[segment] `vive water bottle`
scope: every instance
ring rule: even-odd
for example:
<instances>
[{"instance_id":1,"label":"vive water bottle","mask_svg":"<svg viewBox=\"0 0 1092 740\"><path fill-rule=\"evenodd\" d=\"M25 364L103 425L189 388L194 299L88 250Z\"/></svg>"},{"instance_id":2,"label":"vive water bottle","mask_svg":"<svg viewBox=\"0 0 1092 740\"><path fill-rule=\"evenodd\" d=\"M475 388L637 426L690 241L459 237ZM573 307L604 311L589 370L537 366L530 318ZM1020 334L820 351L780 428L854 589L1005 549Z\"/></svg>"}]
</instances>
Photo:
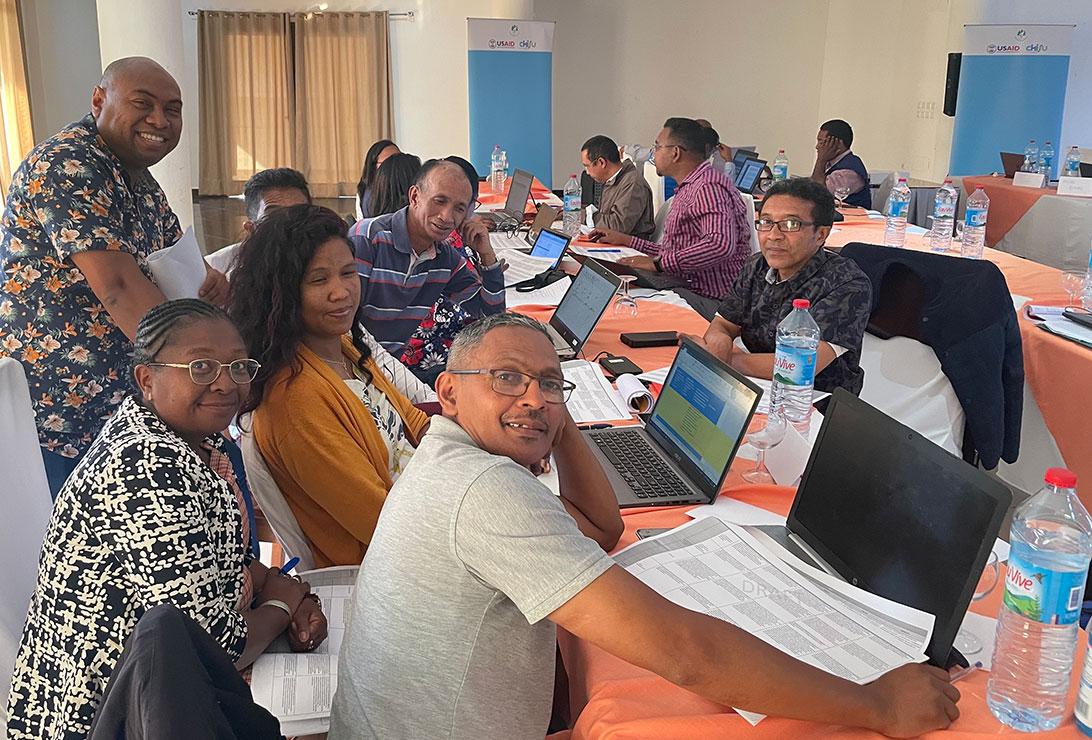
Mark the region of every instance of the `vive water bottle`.
<instances>
[{"instance_id":1,"label":"vive water bottle","mask_svg":"<svg viewBox=\"0 0 1092 740\"><path fill-rule=\"evenodd\" d=\"M961 251L962 257L975 258L981 258L984 250L986 226L988 217L989 199L985 192L979 187L967 201Z\"/></svg>"},{"instance_id":2,"label":"vive water bottle","mask_svg":"<svg viewBox=\"0 0 1092 740\"><path fill-rule=\"evenodd\" d=\"M951 245L958 200L958 193L952 184L952 179L948 176L935 194L932 229L929 235L930 246L935 251L944 252L949 250Z\"/></svg>"},{"instance_id":3,"label":"vive water bottle","mask_svg":"<svg viewBox=\"0 0 1092 740\"><path fill-rule=\"evenodd\" d=\"M506 159L505 154L498 143L496 144L491 156L490 183L490 188L493 193L497 195L504 193L506 178Z\"/></svg>"},{"instance_id":4,"label":"vive water bottle","mask_svg":"<svg viewBox=\"0 0 1092 740\"><path fill-rule=\"evenodd\" d=\"M809 313L810 301L806 299L794 299L792 311L778 325L776 332L776 347L771 392L771 411L780 409L788 422L792 423L797 430L806 433L810 422L818 345L821 339L820 328Z\"/></svg>"},{"instance_id":5,"label":"vive water bottle","mask_svg":"<svg viewBox=\"0 0 1092 740\"><path fill-rule=\"evenodd\" d=\"M564 187L563 194L563 230L570 235L578 234L580 224L581 200L581 186L576 174L571 174Z\"/></svg>"},{"instance_id":6,"label":"vive water bottle","mask_svg":"<svg viewBox=\"0 0 1092 740\"><path fill-rule=\"evenodd\" d=\"M1081 155L1078 146L1072 146L1068 152L1066 157L1062 176L1067 177L1081 177L1080 171Z\"/></svg>"},{"instance_id":7,"label":"vive water bottle","mask_svg":"<svg viewBox=\"0 0 1092 740\"><path fill-rule=\"evenodd\" d=\"M1055 151L1051 141L1047 140L1039 151L1039 172L1045 174L1048 181L1053 177L1053 171Z\"/></svg>"},{"instance_id":8,"label":"vive water bottle","mask_svg":"<svg viewBox=\"0 0 1092 740\"><path fill-rule=\"evenodd\" d=\"M1024 150L1024 162L1021 168L1022 171L1035 173L1039 171L1039 149L1035 139L1030 139Z\"/></svg>"},{"instance_id":9,"label":"vive water bottle","mask_svg":"<svg viewBox=\"0 0 1092 740\"><path fill-rule=\"evenodd\" d=\"M905 236L909 206L911 198L911 192L907 184L906 178L900 177L896 185L891 191L885 209L885 221L884 242L887 247L903 247L905 240Z\"/></svg>"},{"instance_id":10,"label":"vive water bottle","mask_svg":"<svg viewBox=\"0 0 1092 740\"><path fill-rule=\"evenodd\" d=\"M789 163L784 149L779 149L771 168L773 180L775 182L788 179L789 175Z\"/></svg>"},{"instance_id":11,"label":"vive water bottle","mask_svg":"<svg viewBox=\"0 0 1092 740\"><path fill-rule=\"evenodd\" d=\"M1010 553L1006 571L1005 590L996 628L996 638L986 698L989 709L1002 723L1021 731L1034 732L1057 728L1064 718L1083 595L1092 549L1092 519L1076 495L1076 474L1061 468L1052 468L1046 471L1044 487L1014 512L1010 533Z\"/></svg>"}]
</instances>

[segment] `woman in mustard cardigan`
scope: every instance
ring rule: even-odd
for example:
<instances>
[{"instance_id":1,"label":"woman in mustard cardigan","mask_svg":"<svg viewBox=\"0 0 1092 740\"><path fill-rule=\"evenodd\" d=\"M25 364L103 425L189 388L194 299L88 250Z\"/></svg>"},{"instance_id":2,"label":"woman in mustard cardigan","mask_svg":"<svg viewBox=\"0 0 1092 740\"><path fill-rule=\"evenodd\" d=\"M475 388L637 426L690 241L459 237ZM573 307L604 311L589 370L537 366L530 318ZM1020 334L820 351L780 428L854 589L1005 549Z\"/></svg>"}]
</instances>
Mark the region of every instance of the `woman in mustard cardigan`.
<instances>
[{"instance_id":1,"label":"woman in mustard cardigan","mask_svg":"<svg viewBox=\"0 0 1092 740\"><path fill-rule=\"evenodd\" d=\"M316 567L361 563L389 489L415 450L429 420L392 385L372 359L355 320L360 297L360 284L345 222L333 212L320 206L300 205L269 211L242 245L233 277L231 313L253 357L262 364L243 410L252 410L253 434L260 453L313 549Z\"/></svg>"}]
</instances>

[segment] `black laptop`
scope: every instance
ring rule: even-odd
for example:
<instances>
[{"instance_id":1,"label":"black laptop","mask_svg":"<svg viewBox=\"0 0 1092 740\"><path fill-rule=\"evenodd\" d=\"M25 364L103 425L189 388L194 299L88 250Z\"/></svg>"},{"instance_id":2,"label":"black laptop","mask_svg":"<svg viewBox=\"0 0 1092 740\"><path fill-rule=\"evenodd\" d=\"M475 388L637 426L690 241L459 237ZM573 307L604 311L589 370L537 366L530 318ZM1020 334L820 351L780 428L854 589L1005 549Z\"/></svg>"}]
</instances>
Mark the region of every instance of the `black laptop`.
<instances>
[{"instance_id":1,"label":"black laptop","mask_svg":"<svg viewBox=\"0 0 1092 740\"><path fill-rule=\"evenodd\" d=\"M575 358L592 332L622 282L615 274L594 259L586 259L557 307L546 328L559 358L565 360Z\"/></svg>"},{"instance_id":2,"label":"black laptop","mask_svg":"<svg viewBox=\"0 0 1092 740\"><path fill-rule=\"evenodd\" d=\"M584 431L615 492L621 507L631 507L707 503L715 499L749 425L762 393L757 385L688 339L684 339L645 426Z\"/></svg>"},{"instance_id":3,"label":"black laptop","mask_svg":"<svg viewBox=\"0 0 1092 740\"><path fill-rule=\"evenodd\" d=\"M926 651L932 664L948 666L952 646L1013 496L1005 484L972 466L841 388L833 394L785 526L759 527L804 561L871 593L934 615L936 619L932 639Z\"/></svg>"},{"instance_id":4,"label":"black laptop","mask_svg":"<svg viewBox=\"0 0 1092 740\"><path fill-rule=\"evenodd\" d=\"M743 162L741 166L735 171L735 184L737 189L742 193L753 194L759 183L763 171L767 163L765 160L760 159L753 157L748 157Z\"/></svg>"},{"instance_id":5,"label":"black laptop","mask_svg":"<svg viewBox=\"0 0 1092 740\"><path fill-rule=\"evenodd\" d=\"M483 214L483 218L498 225L514 221L517 224L522 223L524 217L526 204L531 192L533 177L532 173L517 168L513 174L507 195L505 205L500 209Z\"/></svg>"}]
</instances>

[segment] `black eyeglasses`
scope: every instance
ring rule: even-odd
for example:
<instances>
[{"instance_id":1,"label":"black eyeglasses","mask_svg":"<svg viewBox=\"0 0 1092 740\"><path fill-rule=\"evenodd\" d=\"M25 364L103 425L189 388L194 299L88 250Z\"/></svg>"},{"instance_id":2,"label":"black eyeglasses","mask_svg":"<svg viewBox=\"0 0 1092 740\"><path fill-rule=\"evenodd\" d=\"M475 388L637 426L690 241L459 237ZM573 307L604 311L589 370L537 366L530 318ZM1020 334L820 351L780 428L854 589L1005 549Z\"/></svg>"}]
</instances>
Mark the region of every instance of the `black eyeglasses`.
<instances>
[{"instance_id":1,"label":"black eyeglasses","mask_svg":"<svg viewBox=\"0 0 1092 740\"><path fill-rule=\"evenodd\" d=\"M675 144L660 144L654 142L649 152L648 159L649 162L653 162L656 152L661 148L672 147L680 149L682 151L687 151L687 148L681 145Z\"/></svg>"},{"instance_id":2,"label":"black eyeglasses","mask_svg":"<svg viewBox=\"0 0 1092 740\"><path fill-rule=\"evenodd\" d=\"M559 404L566 403L573 390L577 387L575 383L561 378L546 376L534 376L519 371L506 369L470 369L466 370L452 370L446 371L454 375L491 375L491 386L494 391L502 395L513 397L520 397L526 392L530 385L531 381L537 381L544 400L553 404Z\"/></svg>"},{"instance_id":3,"label":"black eyeglasses","mask_svg":"<svg viewBox=\"0 0 1092 740\"><path fill-rule=\"evenodd\" d=\"M233 382L240 385L252 382L261 366L256 360L248 358L235 359L229 363L221 363L215 359L194 359L188 363L168 363L148 362L143 364L152 367L163 367L188 369L191 381L198 385L210 385L216 381L224 368L228 368L228 374Z\"/></svg>"},{"instance_id":4,"label":"black eyeglasses","mask_svg":"<svg viewBox=\"0 0 1092 740\"><path fill-rule=\"evenodd\" d=\"M796 218L788 218L777 221L763 217L755 222L756 231L770 232L776 225L782 233L788 233L797 232L804 226L814 226L815 222L806 221Z\"/></svg>"}]
</instances>

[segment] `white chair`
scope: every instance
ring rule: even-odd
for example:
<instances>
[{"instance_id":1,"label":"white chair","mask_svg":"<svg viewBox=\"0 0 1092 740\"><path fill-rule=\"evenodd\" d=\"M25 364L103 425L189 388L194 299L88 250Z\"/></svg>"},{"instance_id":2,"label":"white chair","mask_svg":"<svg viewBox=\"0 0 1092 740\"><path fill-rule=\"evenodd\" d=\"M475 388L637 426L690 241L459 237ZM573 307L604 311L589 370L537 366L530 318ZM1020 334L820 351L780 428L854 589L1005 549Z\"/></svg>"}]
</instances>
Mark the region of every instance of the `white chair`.
<instances>
[{"instance_id":1,"label":"white chair","mask_svg":"<svg viewBox=\"0 0 1092 740\"><path fill-rule=\"evenodd\" d=\"M651 240L656 243L660 242L668 216L670 211L674 195L661 204L657 210L654 219L654 231Z\"/></svg>"},{"instance_id":2,"label":"white chair","mask_svg":"<svg viewBox=\"0 0 1092 740\"><path fill-rule=\"evenodd\" d=\"M885 340L865 332L860 365L865 371L864 385L859 397L956 456L961 457L965 418L962 407L932 348L914 339L897 336Z\"/></svg>"},{"instance_id":3,"label":"white chair","mask_svg":"<svg viewBox=\"0 0 1092 740\"><path fill-rule=\"evenodd\" d=\"M643 175L651 190L653 200L652 204L654 213L658 214L665 202L665 189L664 178L658 175L654 165L650 165L647 161L638 162L633 160L638 173Z\"/></svg>"},{"instance_id":4,"label":"white chair","mask_svg":"<svg viewBox=\"0 0 1092 740\"><path fill-rule=\"evenodd\" d=\"M755 224L756 218L756 210L753 195L745 193L739 193L747 209L747 216L750 232L750 254L757 254L760 250L757 232Z\"/></svg>"},{"instance_id":5,"label":"white chair","mask_svg":"<svg viewBox=\"0 0 1092 740\"><path fill-rule=\"evenodd\" d=\"M253 496L285 552L286 558L300 557L297 571L310 570L315 567L314 555L309 541L302 531L295 517L265 463L250 430L250 415L240 420L239 428L241 433L240 444L248 483Z\"/></svg>"},{"instance_id":6,"label":"white chair","mask_svg":"<svg viewBox=\"0 0 1092 740\"><path fill-rule=\"evenodd\" d=\"M895 183L895 179L898 174L897 172L892 172L887 175L873 192L872 197L872 210L884 213L885 211L886 202Z\"/></svg>"},{"instance_id":7,"label":"white chair","mask_svg":"<svg viewBox=\"0 0 1092 740\"><path fill-rule=\"evenodd\" d=\"M36 582L39 556L52 509L52 501L38 437L27 381L21 363L11 358L1 358L0 363L0 419L6 420L0 427L0 468L3 472L0 500L4 502L4 514L0 519L0 607L0 697L6 697L30 601ZM0 730L6 726L5 702L0 704Z\"/></svg>"}]
</instances>

